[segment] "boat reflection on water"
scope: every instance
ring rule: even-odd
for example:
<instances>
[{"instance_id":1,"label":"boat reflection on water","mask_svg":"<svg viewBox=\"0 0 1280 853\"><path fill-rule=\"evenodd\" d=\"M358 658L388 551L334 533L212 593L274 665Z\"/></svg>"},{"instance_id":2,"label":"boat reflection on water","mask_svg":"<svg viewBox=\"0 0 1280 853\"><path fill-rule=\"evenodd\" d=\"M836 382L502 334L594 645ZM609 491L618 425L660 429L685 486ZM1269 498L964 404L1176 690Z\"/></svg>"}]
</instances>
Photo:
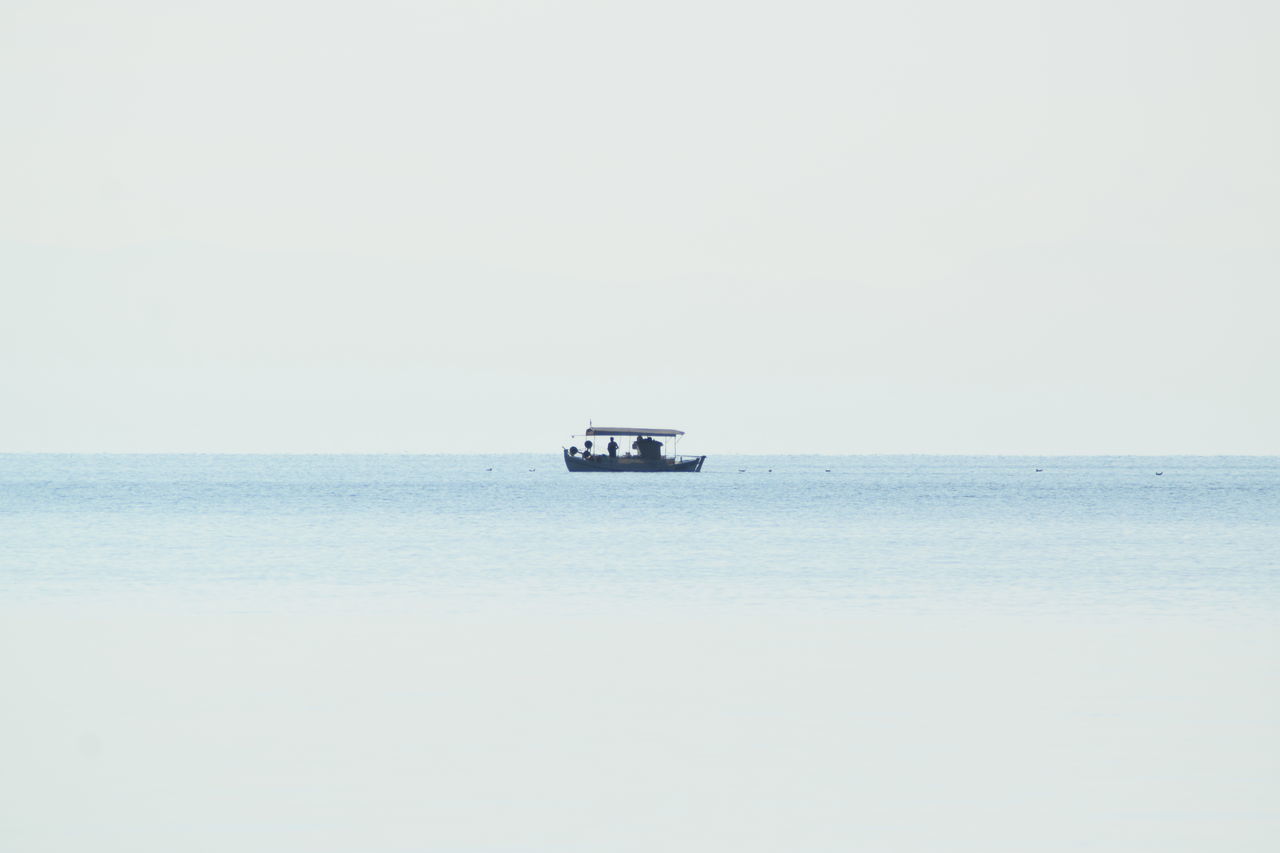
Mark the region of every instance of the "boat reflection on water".
<instances>
[{"instance_id":1,"label":"boat reflection on water","mask_svg":"<svg viewBox=\"0 0 1280 853\"><path fill-rule=\"evenodd\" d=\"M568 471L624 471L647 472L680 471L699 472L706 456L683 456L674 454L674 447L685 433L681 430L657 428L615 427L598 427L590 426L583 435L586 439L581 450L576 445L563 449L564 460ZM673 446L672 455L663 455L664 444L658 437L670 439ZM617 442L618 437L635 439L630 443L630 450L623 452L623 447ZM603 448L597 447L599 438L608 437L608 444Z\"/></svg>"}]
</instances>

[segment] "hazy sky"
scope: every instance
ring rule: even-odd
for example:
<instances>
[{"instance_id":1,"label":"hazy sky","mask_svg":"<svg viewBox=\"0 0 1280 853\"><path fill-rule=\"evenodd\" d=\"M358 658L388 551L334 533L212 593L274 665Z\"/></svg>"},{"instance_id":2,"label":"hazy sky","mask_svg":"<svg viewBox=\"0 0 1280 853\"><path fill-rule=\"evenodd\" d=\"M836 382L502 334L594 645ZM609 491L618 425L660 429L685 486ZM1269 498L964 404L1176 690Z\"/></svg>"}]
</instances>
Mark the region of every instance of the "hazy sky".
<instances>
[{"instance_id":1,"label":"hazy sky","mask_svg":"<svg viewBox=\"0 0 1280 853\"><path fill-rule=\"evenodd\" d=\"M1268 2L736 2L128 2L5 1L0 18L0 451L554 451L588 420L687 428L686 450L707 452L1280 453L1280 59L1280 5Z\"/></svg>"}]
</instances>

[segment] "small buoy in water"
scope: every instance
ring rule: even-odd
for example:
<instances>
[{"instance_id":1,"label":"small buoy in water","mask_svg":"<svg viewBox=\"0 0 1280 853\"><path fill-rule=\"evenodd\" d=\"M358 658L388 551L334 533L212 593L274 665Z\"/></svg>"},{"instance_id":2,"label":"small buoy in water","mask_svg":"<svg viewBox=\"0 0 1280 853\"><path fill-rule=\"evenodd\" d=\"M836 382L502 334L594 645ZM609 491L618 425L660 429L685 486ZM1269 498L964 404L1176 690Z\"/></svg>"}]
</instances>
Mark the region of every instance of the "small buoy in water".
<instances>
[{"instance_id":1,"label":"small buoy in water","mask_svg":"<svg viewBox=\"0 0 1280 853\"><path fill-rule=\"evenodd\" d=\"M1040 468L1038 468L1034 471L1038 473L1043 472L1044 469Z\"/></svg>"},{"instance_id":2,"label":"small buoy in water","mask_svg":"<svg viewBox=\"0 0 1280 853\"><path fill-rule=\"evenodd\" d=\"M741 469L738 469L739 473L743 473L746 472L747 469L743 468L739 468Z\"/></svg>"},{"instance_id":3,"label":"small buoy in water","mask_svg":"<svg viewBox=\"0 0 1280 853\"><path fill-rule=\"evenodd\" d=\"M535 468L531 468L530 467L529 472L535 472L536 470Z\"/></svg>"},{"instance_id":4,"label":"small buoy in water","mask_svg":"<svg viewBox=\"0 0 1280 853\"><path fill-rule=\"evenodd\" d=\"M831 471L831 469L825 469L825 472L830 473Z\"/></svg>"},{"instance_id":5,"label":"small buoy in water","mask_svg":"<svg viewBox=\"0 0 1280 853\"><path fill-rule=\"evenodd\" d=\"M490 472L494 469L491 467L484 469L488 472Z\"/></svg>"},{"instance_id":6,"label":"small buoy in water","mask_svg":"<svg viewBox=\"0 0 1280 853\"><path fill-rule=\"evenodd\" d=\"M770 468L769 470L768 468L768 472L771 473L773 472L773 469Z\"/></svg>"},{"instance_id":7,"label":"small buoy in water","mask_svg":"<svg viewBox=\"0 0 1280 853\"><path fill-rule=\"evenodd\" d=\"M1159 472L1155 472L1156 476L1162 476L1164 472L1160 471Z\"/></svg>"}]
</instances>

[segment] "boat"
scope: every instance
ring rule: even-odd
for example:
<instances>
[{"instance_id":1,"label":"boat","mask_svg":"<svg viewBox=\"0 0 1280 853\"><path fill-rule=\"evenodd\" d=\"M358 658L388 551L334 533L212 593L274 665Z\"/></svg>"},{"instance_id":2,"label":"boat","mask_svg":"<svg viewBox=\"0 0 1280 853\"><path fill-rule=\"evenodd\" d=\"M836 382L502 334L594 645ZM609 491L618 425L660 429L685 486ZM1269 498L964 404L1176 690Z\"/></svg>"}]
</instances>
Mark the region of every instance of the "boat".
<instances>
[{"instance_id":1,"label":"boat","mask_svg":"<svg viewBox=\"0 0 1280 853\"><path fill-rule=\"evenodd\" d=\"M663 443L659 438L668 439L673 447L685 433L680 430L666 428L600 427L590 426L582 436L585 440L581 451L576 445L563 449L564 461L569 472L591 471L612 472L629 471L633 472L700 471L706 456L684 456L675 454L667 455L663 453ZM600 439L608 439L604 446L597 448ZM626 438L634 439L628 445ZM617 438L624 438L620 444Z\"/></svg>"}]
</instances>

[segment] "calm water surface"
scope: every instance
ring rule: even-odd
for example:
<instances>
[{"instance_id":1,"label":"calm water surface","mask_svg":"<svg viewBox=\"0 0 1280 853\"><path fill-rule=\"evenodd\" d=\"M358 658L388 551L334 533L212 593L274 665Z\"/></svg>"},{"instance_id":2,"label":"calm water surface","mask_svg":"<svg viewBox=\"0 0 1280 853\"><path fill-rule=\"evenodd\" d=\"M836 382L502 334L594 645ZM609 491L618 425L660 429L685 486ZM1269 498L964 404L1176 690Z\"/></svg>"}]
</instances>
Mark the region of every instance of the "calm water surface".
<instances>
[{"instance_id":1,"label":"calm water surface","mask_svg":"<svg viewBox=\"0 0 1280 853\"><path fill-rule=\"evenodd\" d=\"M1240 458L712 457L700 475L569 475L555 456L6 456L0 459L0 850L215 851L330 853L409 850L673 853L808 851L1274 851L1280 839L1280 638L1280 459Z\"/></svg>"},{"instance_id":2,"label":"calm water surface","mask_svg":"<svg viewBox=\"0 0 1280 853\"><path fill-rule=\"evenodd\" d=\"M599 607L636 605L837 609L875 612L1182 613L1229 617L1275 614L1280 604L1280 459L1269 457L713 457L698 475L570 475L555 456L234 456L0 455L0 584L9 600L180 596L248 609L328 602L340 607L479 606L500 602L517 606Z\"/></svg>"}]
</instances>

